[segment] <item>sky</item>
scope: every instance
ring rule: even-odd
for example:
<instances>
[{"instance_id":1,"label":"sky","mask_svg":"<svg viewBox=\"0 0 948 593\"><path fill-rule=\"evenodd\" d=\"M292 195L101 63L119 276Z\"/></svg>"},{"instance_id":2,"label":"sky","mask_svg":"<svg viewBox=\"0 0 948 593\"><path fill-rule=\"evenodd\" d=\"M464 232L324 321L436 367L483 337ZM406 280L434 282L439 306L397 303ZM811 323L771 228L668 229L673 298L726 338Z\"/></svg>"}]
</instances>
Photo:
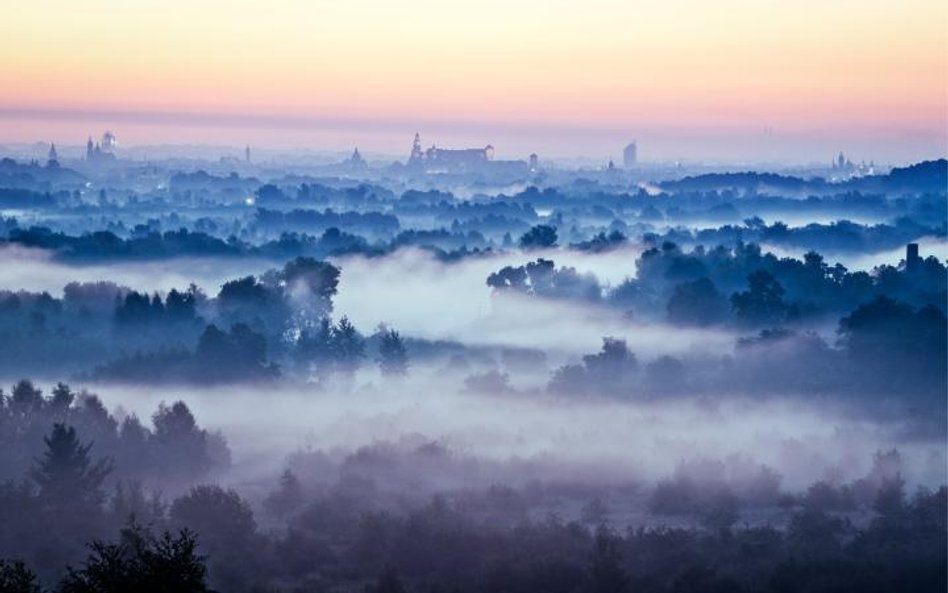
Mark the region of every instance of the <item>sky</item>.
<instances>
[{"instance_id":1,"label":"sky","mask_svg":"<svg viewBox=\"0 0 948 593\"><path fill-rule=\"evenodd\" d=\"M857 158L899 162L942 156L948 149L948 4L941 0L782 1L768 0L452 0L268 0L162 0L35 0L7 4L0 25L0 142L47 141L76 144L111 127L125 144L216 143L346 150L357 144L366 150L405 152L415 130L442 146L494 144L499 155L613 156L630 140L638 140L642 159L768 160L825 161L841 149Z\"/></svg>"}]
</instances>

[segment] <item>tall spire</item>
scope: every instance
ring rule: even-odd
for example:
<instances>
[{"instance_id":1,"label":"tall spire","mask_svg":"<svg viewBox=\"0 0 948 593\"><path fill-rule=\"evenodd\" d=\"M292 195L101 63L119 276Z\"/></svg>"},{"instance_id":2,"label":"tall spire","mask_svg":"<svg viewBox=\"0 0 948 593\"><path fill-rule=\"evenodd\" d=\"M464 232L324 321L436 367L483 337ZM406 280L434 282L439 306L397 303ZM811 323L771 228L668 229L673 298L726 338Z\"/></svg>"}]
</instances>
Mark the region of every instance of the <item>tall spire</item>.
<instances>
[{"instance_id":1,"label":"tall spire","mask_svg":"<svg viewBox=\"0 0 948 593\"><path fill-rule=\"evenodd\" d=\"M47 165L52 167L58 165L58 156L54 142L53 144L52 142L48 154L48 160Z\"/></svg>"},{"instance_id":2,"label":"tall spire","mask_svg":"<svg viewBox=\"0 0 948 593\"><path fill-rule=\"evenodd\" d=\"M419 162L423 157L423 152L421 144L420 134L416 132L413 143L411 154L409 159L409 163Z\"/></svg>"}]
</instances>

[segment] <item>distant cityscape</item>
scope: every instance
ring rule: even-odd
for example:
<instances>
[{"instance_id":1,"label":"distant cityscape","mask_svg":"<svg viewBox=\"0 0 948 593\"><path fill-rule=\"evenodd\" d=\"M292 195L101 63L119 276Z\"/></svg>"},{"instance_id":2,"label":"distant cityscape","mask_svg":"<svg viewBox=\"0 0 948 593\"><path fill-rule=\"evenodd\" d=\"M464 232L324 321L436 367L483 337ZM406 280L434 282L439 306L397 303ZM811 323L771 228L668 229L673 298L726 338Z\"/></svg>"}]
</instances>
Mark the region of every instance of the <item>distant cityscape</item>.
<instances>
[{"instance_id":1,"label":"distant cityscape","mask_svg":"<svg viewBox=\"0 0 948 593\"><path fill-rule=\"evenodd\" d=\"M356 146L348 157L340 161L324 163L319 168L343 175L370 175L383 171L395 174L433 176L461 176L478 175L508 179L541 175L563 168L556 162L545 161L534 151L522 159L496 159L493 144L475 148L446 148L433 143L424 149L421 134L416 132L405 160L370 162ZM703 166L698 164L668 163L644 163L640 161L638 141L632 141L625 145L620 154L621 167L616 166L614 158L606 160L598 169L607 174L632 174L643 177L684 175L726 169L720 166ZM832 181L838 181L883 173L888 169L879 166L872 160L855 162L841 151L824 166L788 168L793 172L818 175ZM117 135L108 129L96 141L89 135L79 164L95 167L112 166L121 158ZM220 156L220 164L224 166L252 166L256 164L252 147L248 144L243 151L242 160L232 156ZM46 161L49 166L60 166L62 159L55 143L49 143Z\"/></svg>"}]
</instances>

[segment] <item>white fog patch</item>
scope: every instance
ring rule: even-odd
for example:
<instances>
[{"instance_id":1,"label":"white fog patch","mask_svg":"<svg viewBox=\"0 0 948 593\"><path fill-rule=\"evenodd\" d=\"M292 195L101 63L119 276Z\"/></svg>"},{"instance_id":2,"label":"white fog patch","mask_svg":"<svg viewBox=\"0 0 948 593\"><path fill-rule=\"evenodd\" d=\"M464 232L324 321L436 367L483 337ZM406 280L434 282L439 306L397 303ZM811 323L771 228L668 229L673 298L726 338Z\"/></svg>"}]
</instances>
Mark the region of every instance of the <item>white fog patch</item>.
<instances>
[{"instance_id":1,"label":"white fog patch","mask_svg":"<svg viewBox=\"0 0 948 593\"><path fill-rule=\"evenodd\" d=\"M634 272L635 250L629 249L596 256L559 251L524 254L511 253L453 263L442 263L426 252L407 250L382 258L350 257L337 261L343 269L334 311L349 316L358 327L368 329L383 323L389 324L408 336L461 341L471 345L533 347L574 355L598 351L604 336L624 338L636 354L661 355L695 350L725 352L732 348L734 336L728 332L675 328L671 326L635 324L624 318L622 312L605 307L512 294L494 295L486 283L488 275L506 265L521 265L538 257L546 257L576 267L578 271L606 272L610 280L621 279Z\"/></svg>"},{"instance_id":2,"label":"white fog patch","mask_svg":"<svg viewBox=\"0 0 948 593\"><path fill-rule=\"evenodd\" d=\"M56 297L62 296L64 286L71 282L88 282L109 281L135 290L149 292L167 292L173 288L183 290L193 283L210 295L215 296L224 282L250 274L260 274L276 265L263 259L194 257L166 259L149 261L113 261L106 263L66 263L55 260L49 251L12 246L0 247L0 289L39 292L45 291Z\"/></svg>"},{"instance_id":3,"label":"white fog patch","mask_svg":"<svg viewBox=\"0 0 948 593\"><path fill-rule=\"evenodd\" d=\"M835 252L831 250L819 250L828 264L833 265L840 263L851 271L864 271L871 272L873 268L882 265L890 265L895 266L905 259L905 245L890 249L867 253L843 252ZM924 258L930 256L934 256L943 262L948 260L948 240L942 237L925 236L915 241L919 246L920 256ZM765 252L771 252L779 257L790 257L802 260L803 256L810 249L794 248L763 243L760 248Z\"/></svg>"},{"instance_id":4,"label":"white fog patch","mask_svg":"<svg viewBox=\"0 0 948 593\"><path fill-rule=\"evenodd\" d=\"M276 475L292 452L302 449L348 452L376 442L420 438L438 441L457 454L493 462L539 463L548 479L570 479L575 471L604 483L659 479L668 475L679 461L700 458L718 459L745 458L771 466L783 476L785 489L801 489L819 479L853 480L868 473L874 452L898 448L905 462L904 476L910 486L943 484L945 477L945 444L937 441L906 441L898 427L833 413L823 404L786 400L767 402L725 397L650 402L551 398L547 396L484 396L459 393L449 380L422 372L400 385L380 384L352 393L329 393L291 387L149 388L94 386L109 408L120 406L146 419L161 401L185 400L203 426L222 430L234 452L235 467L229 479L244 480Z\"/></svg>"}]
</instances>

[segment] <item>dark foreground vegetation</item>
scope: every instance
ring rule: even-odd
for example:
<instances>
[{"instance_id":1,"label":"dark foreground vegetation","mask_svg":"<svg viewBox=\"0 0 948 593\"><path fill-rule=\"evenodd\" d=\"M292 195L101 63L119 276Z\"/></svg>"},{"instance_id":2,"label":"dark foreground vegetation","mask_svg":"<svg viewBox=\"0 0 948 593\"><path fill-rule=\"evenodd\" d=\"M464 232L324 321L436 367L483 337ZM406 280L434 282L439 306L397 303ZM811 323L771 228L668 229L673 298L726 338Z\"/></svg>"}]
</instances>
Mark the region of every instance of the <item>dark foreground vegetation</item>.
<instances>
[{"instance_id":1,"label":"dark foreground vegetation","mask_svg":"<svg viewBox=\"0 0 948 593\"><path fill-rule=\"evenodd\" d=\"M230 489L207 483L226 460L224 438L199 429L184 403L158 409L150 430L130 416L118 424L89 393L78 396L62 384L48 398L24 381L1 399L4 453L23 460L18 475L7 465L0 493L0 593L65 592L333 591L584 592L734 592L943 591L946 586L946 488L905 493L898 452L879 453L867 476L850 483L820 481L801 492L783 491L778 474L763 466L734 467L703 459L684 464L659 484L596 485L590 482L530 481L517 487L499 486L445 490L431 496L405 487L413 478L397 475L413 468L432 479L467 463L432 441L415 446L375 445L351 453L333 465L323 452L311 451L295 455L278 481L253 502ZM639 508L638 519L621 519L619 507Z\"/></svg>"}]
</instances>

